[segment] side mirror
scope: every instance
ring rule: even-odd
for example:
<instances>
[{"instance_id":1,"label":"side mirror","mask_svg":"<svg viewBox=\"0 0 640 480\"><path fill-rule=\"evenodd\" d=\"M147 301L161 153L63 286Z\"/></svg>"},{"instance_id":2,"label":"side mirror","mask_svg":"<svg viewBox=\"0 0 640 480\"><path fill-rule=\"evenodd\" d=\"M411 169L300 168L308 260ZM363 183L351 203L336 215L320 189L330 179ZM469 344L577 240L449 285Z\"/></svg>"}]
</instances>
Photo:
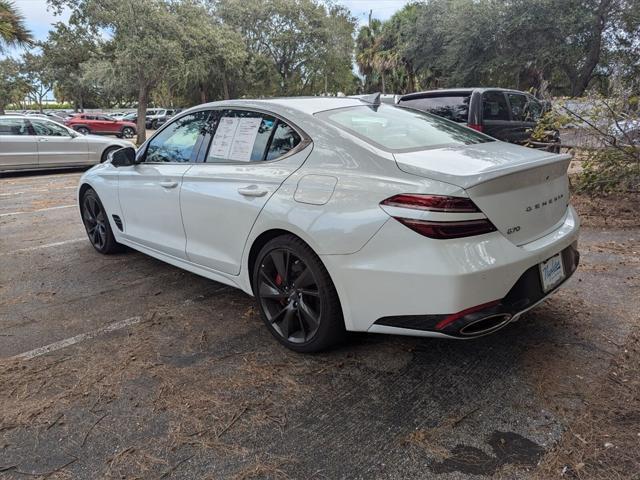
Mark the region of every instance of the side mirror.
<instances>
[{"instance_id":1,"label":"side mirror","mask_svg":"<svg viewBox=\"0 0 640 480\"><path fill-rule=\"evenodd\" d=\"M131 166L136 164L135 159L136 153L134 147L124 147L108 154L108 159L114 167L118 167Z\"/></svg>"}]
</instances>

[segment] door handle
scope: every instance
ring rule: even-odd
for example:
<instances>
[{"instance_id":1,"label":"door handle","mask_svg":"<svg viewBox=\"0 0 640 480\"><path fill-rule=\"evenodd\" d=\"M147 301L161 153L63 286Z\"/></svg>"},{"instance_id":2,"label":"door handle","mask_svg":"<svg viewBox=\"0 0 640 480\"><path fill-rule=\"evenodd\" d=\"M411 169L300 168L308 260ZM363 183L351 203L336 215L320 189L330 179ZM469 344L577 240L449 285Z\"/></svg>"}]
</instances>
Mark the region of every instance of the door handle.
<instances>
[{"instance_id":1,"label":"door handle","mask_svg":"<svg viewBox=\"0 0 640 480\"><path fill-rule=\"evenodd\" d=\"M162 181L158 183L164 188L175 188L178 184L178 182L176 181Z\"/></svg>"},{"instance_id":2,"label":"door handle","mask_svg":"<svg viewBox=\"0 0 640 480\"><path fill-rule=\"evenodd\" d=\"M238 193L244 196L251 197L261 197L267 194L269 190L259 188L257 185L250 185L250 186L238 188Z\"/></svg>"},{"instance_id":3,"label":"door handle","mask_svg":"<svg viewBox=\"0 0 640 480\"><path fill-rule=\"evenodd\" d=\"M39 142L48 142L48 139L46 138L39 138Z\"/></svg>"}]
</instances>

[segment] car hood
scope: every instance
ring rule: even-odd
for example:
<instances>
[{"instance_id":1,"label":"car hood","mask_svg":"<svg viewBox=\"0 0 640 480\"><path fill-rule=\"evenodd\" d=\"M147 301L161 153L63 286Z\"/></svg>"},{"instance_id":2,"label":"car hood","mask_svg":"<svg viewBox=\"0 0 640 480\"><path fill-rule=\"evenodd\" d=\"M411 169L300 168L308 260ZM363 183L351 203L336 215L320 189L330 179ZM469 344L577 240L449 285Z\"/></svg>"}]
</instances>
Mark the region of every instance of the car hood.
<instances>
[{"instance_id":1,"label":"car hood","mask_svg":"<svg viewBox=\"0 0 640 480\"><path fill-rule=\"evenodd\" d=\"M133 143L125 140L117 139L111 136L104 136L88 134L81 137L85 139L89 142L93 144L103 144L120 145L124 147L136 147Z\"/></svg>"},{"instance_id":2,"label":"car hood","mask_svg":"<svg viewBox=\"0 0 640 480\"><path fill-rule=\"evenodd\" d=\"M566 154L560 155L499 141L492 141L485 143L439 148L410 152L394 153L395 160L399 168L405 172L453 184L464 188L468 188L507 174L547 164L570 160L571 156Z\"/></svg>"}]
</instances>

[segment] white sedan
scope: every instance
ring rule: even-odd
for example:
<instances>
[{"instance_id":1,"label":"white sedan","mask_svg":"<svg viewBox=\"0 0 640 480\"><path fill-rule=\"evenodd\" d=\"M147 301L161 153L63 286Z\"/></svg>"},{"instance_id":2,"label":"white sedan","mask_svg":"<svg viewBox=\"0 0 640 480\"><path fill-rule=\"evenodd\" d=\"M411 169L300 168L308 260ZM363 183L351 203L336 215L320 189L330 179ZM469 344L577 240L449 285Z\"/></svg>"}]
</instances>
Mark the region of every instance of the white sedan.
<instances>
[{"instance_id":1,"label":"white sedan","mask_svg":"<svg viewBox=\"0 0 640 480\"><path fill-rule=\"evenodd\" d=\"M567 170L570 157L504 143L439 117L382 103L378 96L360 98L298 98L227 101L202 105L179 114L137 150L123 149L114 153L111 160L84 173L77 196L88 236L97 251L110 254L124 245L213 280L236 287L255 297L268 329L283 345L300 352L320 351L344 338L346 330L451 338L472 338L498 330L547 297L575 272L579 257L577 246L579 220L569 201Z\"/></svg>"},{"instance_id":2,"label":"white sedan","mask_svg":"<svg viewBox=\"0 0 640 480\"><path fill-rule=\"evenodd\" d=\"M92 135L82 135L67 127L49 119L33 115L25 116L7 115L0 117L0 172L26 170L51 169L90 166L105 161L109 153L124 147L133 146L131 142Z\"/></svg>"}]
</instances>

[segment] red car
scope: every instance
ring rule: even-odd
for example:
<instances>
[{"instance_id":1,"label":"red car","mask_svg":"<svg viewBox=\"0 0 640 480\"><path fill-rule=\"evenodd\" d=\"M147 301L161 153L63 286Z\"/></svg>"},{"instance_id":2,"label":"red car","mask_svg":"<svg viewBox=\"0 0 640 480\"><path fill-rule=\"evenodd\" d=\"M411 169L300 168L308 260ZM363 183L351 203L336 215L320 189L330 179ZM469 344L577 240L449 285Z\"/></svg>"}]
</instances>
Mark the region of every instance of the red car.
<instances>
[{"instance_id":1,"label":"red car","mask_svg":"<svg viewBox=\"0 0 640 480\"><path fill-rule=\"evenodd\" d=\"M132 138L136 133L136 124L132 122L117 120L104 114L88 114L82 113L68 118L65 122L67 126L83 134L98 134L115 135L120 138Z\"/></svg>"}]
</instances>

